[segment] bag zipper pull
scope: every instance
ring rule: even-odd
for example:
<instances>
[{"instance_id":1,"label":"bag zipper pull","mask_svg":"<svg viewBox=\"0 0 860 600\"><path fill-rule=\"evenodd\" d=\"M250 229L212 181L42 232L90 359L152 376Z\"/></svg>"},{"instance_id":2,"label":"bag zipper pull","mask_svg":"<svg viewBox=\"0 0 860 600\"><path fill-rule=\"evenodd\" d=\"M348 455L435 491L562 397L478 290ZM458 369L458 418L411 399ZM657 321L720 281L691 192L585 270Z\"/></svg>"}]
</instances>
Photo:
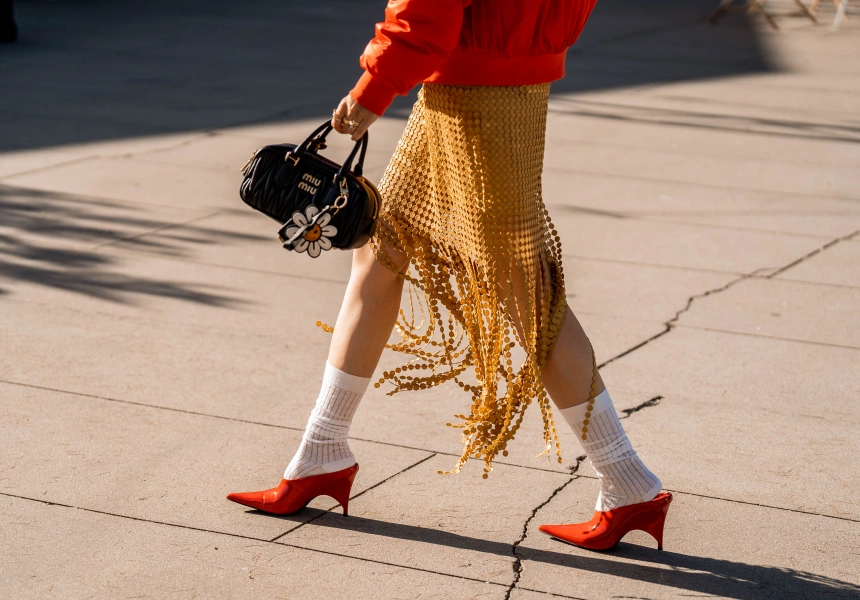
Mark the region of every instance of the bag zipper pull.
<instances>
[{"instance_id":1,"label":"bag zipper pull","mask_svg":"<svg viewBox=\"0 0 860 600\"><path fill-rule=\"evenodd\" d=\"M259 151L260 150L256 150L247 161L243 167L239 170L244 174L245 173L247 169L256 157Z\"/></svg>"}]
</instances>

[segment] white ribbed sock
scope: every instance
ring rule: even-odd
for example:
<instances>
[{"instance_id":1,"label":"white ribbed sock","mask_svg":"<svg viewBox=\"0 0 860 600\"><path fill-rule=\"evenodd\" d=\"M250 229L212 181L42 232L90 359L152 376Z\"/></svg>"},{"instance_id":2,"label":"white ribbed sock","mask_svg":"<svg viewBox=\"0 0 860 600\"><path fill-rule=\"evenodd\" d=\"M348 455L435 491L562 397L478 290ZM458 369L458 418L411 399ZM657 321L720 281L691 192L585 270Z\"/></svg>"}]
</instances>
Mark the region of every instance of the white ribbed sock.
<instances>
[{"instance_id":1,"label":"white ribbed sock","mask_svg":"<svg viewBox=\"0 0 860 600\"><path fill-rule=\"evenodd\" d=\"M348 445L348 431L356 410L370 382L370 378L363 378L348 374L327 363L320 393L306 427L300 446L284 473L284 479L288 480L335 472L356 465L356 460Z\"/></svg>"},{"instance_id":2,"label":"white ribbed sock","mask_svg":"<svg viewBox=\"0 0 860 600\"><path fill-rule=\"evenodd\" d=\"M621 424L608 392L606 389L595 398L588 424L587 438L584 442L581 438L583 423L586 417L587 403L559 410L561 414L575 432L600 480L601 487L597 502L596 510L603 512L619 507L651 500L659 493L662 487L661 481L646 467L633 448Z\"/></svg>"}]
</instances>

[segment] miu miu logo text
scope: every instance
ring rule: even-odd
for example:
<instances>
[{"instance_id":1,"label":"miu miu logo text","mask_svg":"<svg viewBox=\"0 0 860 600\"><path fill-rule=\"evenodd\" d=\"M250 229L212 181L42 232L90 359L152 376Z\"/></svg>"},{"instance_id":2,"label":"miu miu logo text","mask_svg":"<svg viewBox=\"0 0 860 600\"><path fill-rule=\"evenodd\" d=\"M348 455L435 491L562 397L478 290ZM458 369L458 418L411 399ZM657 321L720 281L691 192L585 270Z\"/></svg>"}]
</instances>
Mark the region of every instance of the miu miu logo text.
<instances>
[{"instance_id":1,"label":"miu miu logo text","mask_svg":"<svg viewBox=\"0 0 860 600\"><path fill-rule=\"evenodd\" d=\"M312 195L316 194L318 188L323 181L314 177L310 173L305 173L302 178L302 181L298 184L298 188L307 192Z\"/></svg>"}]
</instances>

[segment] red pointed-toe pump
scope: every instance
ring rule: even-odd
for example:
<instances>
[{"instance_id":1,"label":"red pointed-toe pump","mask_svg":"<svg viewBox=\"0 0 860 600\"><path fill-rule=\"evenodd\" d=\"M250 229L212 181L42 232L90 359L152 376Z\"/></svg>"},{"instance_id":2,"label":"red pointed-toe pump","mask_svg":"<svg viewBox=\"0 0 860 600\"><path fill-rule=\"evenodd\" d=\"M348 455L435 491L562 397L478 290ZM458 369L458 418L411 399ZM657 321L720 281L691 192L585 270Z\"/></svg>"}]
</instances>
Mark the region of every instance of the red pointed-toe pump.
<instances>
[{"instance_id":1,"label":"red pointed-toe pump","mask_svg":"<svg viewBox=\"0 0 860 600\"><path fill-rule=\"evenodd\" d=\"M553 525L540 525L539 530L551 536L578 546L593 550L610 550L630 531L641 530L651 535L657 541L659 550L663 550L663 532L666 516L673 497L670 492L661 492L653 500L622 507L603 512L596 511L591 521L575 524Z\"/></svg>"},{"instance_id":2,"label":"red pointed-toe pump","mask_svg":"<svg viewBox=\"0 0 860 600\"><path fill-rule=\"evenodd\" d=\"M348 504L352 485L359 468L357 464L352 467L331 473L290 480L283 479L277 487L263 491L227 494L227 499L249 507L269 513L282 515L291 514L305 507L310 501L319 496L330 496L342 506L344 515L348 515Z\"/></svg>"}]
</instances>

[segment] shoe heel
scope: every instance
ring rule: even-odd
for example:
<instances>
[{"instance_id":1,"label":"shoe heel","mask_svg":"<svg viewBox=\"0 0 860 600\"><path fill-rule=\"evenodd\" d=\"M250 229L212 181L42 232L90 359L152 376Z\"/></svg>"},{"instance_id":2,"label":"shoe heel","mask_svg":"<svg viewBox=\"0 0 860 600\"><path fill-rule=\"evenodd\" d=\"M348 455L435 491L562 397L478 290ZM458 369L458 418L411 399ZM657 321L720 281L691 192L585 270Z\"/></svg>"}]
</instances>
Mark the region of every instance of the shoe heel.
<instances>
[{"instance_id":1,"label":"shoe heel","mask_svg":"<svg viewBox=\"0 0 860 600\"><path fill-rule=\"evenodd\" d=\"M663 550L663 535L666 516L666 512L661 511L650 524L642 527L641 529L652 536L658 542L658 550Z\"/></svg>"},{"instance_id":2,"label":"shoe heel","mask_svg":"<svg viewBox=\"0 0 860 600\"><path fill-rule=\"evenodd\" d=\"M325 495L330 497L337 501L342 506L344 516L348 516L348 507L352 485L357 471L353 471L349 476L332 483L319 495Z\"/></svg>"}]
</instances>

